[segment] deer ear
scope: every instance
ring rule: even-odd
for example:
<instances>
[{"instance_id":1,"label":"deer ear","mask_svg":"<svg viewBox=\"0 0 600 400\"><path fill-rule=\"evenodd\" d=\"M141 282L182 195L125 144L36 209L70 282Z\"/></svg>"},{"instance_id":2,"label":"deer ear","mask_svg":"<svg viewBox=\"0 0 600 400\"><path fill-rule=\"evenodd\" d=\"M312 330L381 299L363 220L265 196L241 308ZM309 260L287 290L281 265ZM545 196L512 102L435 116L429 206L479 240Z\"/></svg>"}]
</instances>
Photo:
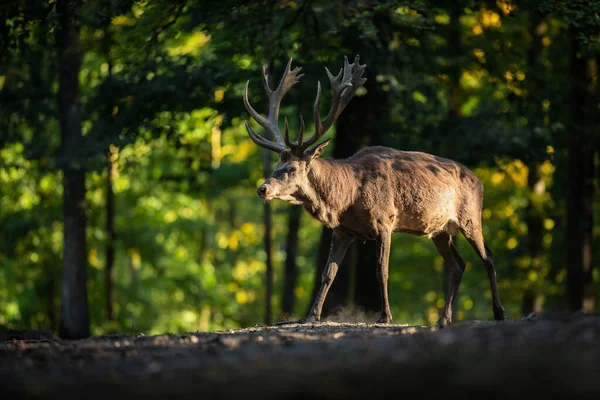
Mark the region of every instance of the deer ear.
<instances>
[{"instance_id":1,"label":"deer ear","mask_svg":"<svg viewBox=\"0 0 600 400\"><path fill-rule=\"evenodd\" d=\"M320 157L329 143L331 139L331 137L323 142L313 147L306 150L303 155L303 159L309 162L316 158Z\"/></svg>"}]
</instances>

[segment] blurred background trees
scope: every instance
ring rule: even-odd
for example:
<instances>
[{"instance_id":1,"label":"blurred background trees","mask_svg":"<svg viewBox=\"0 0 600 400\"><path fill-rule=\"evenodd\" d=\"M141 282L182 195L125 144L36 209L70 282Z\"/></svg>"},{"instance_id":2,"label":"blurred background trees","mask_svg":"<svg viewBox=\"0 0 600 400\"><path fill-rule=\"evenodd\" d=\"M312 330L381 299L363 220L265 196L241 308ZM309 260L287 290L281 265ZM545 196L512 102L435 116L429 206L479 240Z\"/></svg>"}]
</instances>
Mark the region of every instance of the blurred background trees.
<instances>
[{"instance_id":1,"label":"blurred background trees","mask_svg":"<svg viewBox=\"0 0 600 400\"><path fill-rule=\"evenodd\" d=\"M336 72L346 56L360 55L367 68L367 82L339 119L327 157L347 157L368 144L430 152L457 160L472 168L485 185L484 233L497 261L500 294L509 317L516 318L544 309L593 310L598 297L599 223L598 175L600 171L597 68L600 1L573 0L569 2L500 0L420 1L207 1L60 0L52 1L4 2L0 7L0 253L0 326L58 330L65 337L117 331L172 332L230 328L305 314L328 250L330 233L298 208L276 201L269 206L273 292L267 294L264 207L254 193L264 174L261 150L249 140L242 124L248 118L241 100L243 85L249 79L253 105L266 102L260 82L263 63L278 77L290 56L306 75L285 98L282 112L296 129L300 112L309 124L317 79L326 82L323 66ZM434 323L444 300L445 277L443 263L428 239L395 234L390 265L390 298L396 323ZM351 248L325 303L325 313L342 309L376 311L379 304L373 243L365 242ZM462 251L468 267L456 303L455 319L491 319L490 296L484 270L469 249ZM265 316L266 297L271 298L272 316Z\"/></svg>"}]
</instances>

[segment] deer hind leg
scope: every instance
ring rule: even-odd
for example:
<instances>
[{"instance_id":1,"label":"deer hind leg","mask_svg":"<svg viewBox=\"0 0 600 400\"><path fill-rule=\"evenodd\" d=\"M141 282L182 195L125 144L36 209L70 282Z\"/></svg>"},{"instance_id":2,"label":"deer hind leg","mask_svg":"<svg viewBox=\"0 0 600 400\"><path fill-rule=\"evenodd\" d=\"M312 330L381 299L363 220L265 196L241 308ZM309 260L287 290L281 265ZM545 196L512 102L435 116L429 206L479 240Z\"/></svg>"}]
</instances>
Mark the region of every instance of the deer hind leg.
<instances>
[{"instance_id":1,"label":"deer hind leg","mask_svg":"<svg viewBox=\"0 0 600 400\"><path fill-rule=\"evenodd\" d=\"M452 308L465 268L465 264L452 242L452 236L446 233L441 233L432 239L439 253L444 260L449 276L449 285L444 308L436 325L440 328L452 323Z\"/></svg>"},{"instance_id":2,"label":"deer hind leg","mask_svg":"<svg viewBox=\"0 0 600 400\"><path fill-rule=\"evenodd\" d=\"M477 254L483 261L489 280L492 297L493 311L495 320L505 320L505 312L501 304L497 290L496 275L492 252L486 244L485 244L481 228L479 226L477 229L467 230L463 230L464 235Z\"/></svg>"},{"instance_id":3,"label":"deer hind leg","mask_svg":"<svg viewBox=\"0 0 600 400\"><path fill-rule=\"evenodd\" d=\"M377 322L386 324L392 322L392 315L389 304L388 293L389 261L391 241L391 231L383 231L381 235L377 239L377 247L376 245L377 253L377 278L380 286L380 290L382 307L381 315Z\"/></svg>"},{"instance_id":4,"label":"deer hind leg","mask_svg":"<svg viewBox=\"0 0 600 400\"><path fill-rule=\"evenodd\" d=\"M307 323L319 321L321 314L323 305L328 291L337 273L339 266L342 262L346 252L351 243L354 241L354 236L346 232L336 228L333 232L329 255L326 267L322 275L321 286L319 291L312 306L308 316L299 322Z\"/></svg>"}]
</instances>

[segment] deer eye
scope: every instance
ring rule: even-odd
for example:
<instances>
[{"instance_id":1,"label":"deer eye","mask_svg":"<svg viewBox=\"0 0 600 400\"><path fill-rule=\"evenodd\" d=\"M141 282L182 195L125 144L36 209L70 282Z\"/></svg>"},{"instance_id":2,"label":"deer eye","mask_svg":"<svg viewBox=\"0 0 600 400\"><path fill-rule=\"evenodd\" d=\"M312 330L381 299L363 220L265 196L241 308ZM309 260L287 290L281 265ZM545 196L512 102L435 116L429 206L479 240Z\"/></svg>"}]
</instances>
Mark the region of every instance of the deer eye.
<instances>
[{"instance_id":1,"label":"deer eye","mask_svg":"<svg viewBox=\"0 0 600 400\"><path fill-rule=\"evenodd\" d=\"M290 175L295 173L296 171L296 167L290 167L288 170L288 172Z\"/></svg>"}]
</instances>

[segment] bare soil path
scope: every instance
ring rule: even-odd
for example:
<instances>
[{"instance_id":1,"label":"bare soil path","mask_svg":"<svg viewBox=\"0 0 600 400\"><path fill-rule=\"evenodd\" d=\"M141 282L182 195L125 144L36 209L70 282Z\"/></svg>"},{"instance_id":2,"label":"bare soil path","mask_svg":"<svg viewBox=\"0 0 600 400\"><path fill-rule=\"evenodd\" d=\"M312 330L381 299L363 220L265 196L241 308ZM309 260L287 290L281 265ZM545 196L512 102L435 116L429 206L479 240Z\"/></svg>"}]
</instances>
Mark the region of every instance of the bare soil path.
<instances>
[{"instance_id":1,"label":"bare soil path","mask_svg":"<svg viewBox=\"0 0 600 400\"><path fill-rule=\"evenodd\" d=\"M326 322L313 325L296 324L250 328L232 331L132 337L124 335L101 336L75 341L66 341L32 332L0 332L0 399L39 398L131 399L278 398L366 399L408 395L420 398L445 398L458 396L472 398L600 398L600 315L596 314L554 315L532 320L496 322L463 322L442 330L429 327Z\"/></svg>"}]
</instances>

